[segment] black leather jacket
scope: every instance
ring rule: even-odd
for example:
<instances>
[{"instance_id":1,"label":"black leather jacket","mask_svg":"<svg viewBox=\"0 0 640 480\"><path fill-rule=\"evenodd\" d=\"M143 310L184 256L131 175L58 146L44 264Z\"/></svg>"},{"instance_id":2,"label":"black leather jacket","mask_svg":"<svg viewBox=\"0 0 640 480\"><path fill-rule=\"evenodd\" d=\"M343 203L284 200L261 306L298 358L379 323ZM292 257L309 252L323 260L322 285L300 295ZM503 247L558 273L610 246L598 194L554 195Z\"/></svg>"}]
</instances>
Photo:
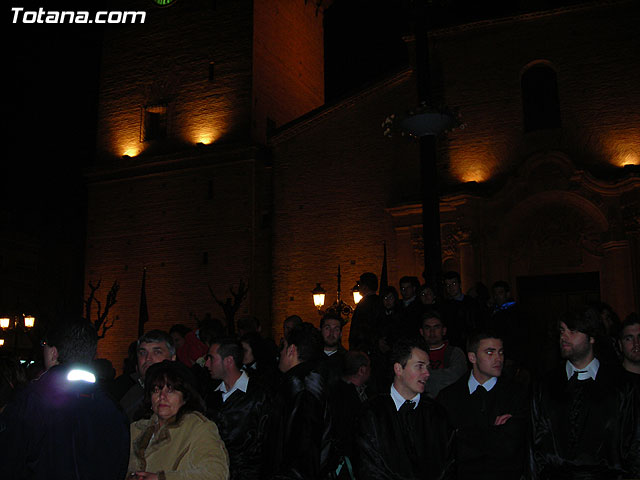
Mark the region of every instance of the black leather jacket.
<instances>
[{"instance_id":1,"label":"black leather jacket","mask_svg":"<svg viewBox=\"0 0 640 480\"><path fill-rule=\"evenodd\" d=\"M331 466L330 416L327 402L324 379L321 374L316 371L312 362L303 362L284 374L274 400L267 442L270 454L268 460L268 477L276 479L302 479L317 480L326 477Z\"/></svg>"},{"instance_id":2,"label":"black leather jacket","mask_svg":"<svg viewBox=\"0 0 640 480\"><path fill-rule=\"evenodd\" d=\"M620 368L601 363L595 380L585 380L575 387L568 381L564 364L552 372L535 388L532 405L532 424L531 479L579 478L584 479L633 478L640 477L640 402L637 392L630 383L624 381ZM581 415L571 415L577 393L581 389Z\"/></svg>"},{"instance_id":3,"label":"black leather jacket","mask_svg":"<svg viewBox=\"0 0 640 480\"><path fill-rule=\"evenodd\" d=\"M215 422L229 454L230 462L230 480L240 480L260 479L262 474L261 469L264 462L264 439L271 410L271 401L266 389L254 379L250 379L247 388L247 393L237 390L230 395L225 402L222 402L222 392L216 391L207 397L208 417Z\"/></svg>"},{"instance_id":4,"label":"black leather jacket","mask_svg":"<svg viewBox=\"0 0 640 480\"><path fill-rule=\"evenodd\" d=\"M453 451L454 431L448 420L444 408L422 393L417 407L404 419L402 412L397 412L394 402L389 393L377 395L366 402L359 423L356 442L358 454L356 464L359 479L368 480L440 480L453 478L455 465Z\"/></svg>"}]
</instances>

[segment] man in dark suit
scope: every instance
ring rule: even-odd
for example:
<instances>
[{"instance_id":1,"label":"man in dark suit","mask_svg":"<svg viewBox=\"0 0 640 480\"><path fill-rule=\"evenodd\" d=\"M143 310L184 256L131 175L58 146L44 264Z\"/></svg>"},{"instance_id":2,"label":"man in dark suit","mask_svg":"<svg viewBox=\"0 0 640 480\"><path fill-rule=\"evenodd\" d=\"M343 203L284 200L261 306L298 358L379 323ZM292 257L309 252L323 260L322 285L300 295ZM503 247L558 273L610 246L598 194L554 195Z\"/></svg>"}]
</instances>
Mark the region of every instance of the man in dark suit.
<instances>
[{"instance_id":1,"label":"man in dark suit","mask_svg":"<svg viewBox=\"0 0 640 480\"><path fill-rule=\"evenodd\" d=\"M390 389L367 402L360 418L357 439L357 470L360 478L369 480L374 479L396 480L403 479L446 479L453 469L452 445L453 431L441 406L424 394L425 384L429 374L428 348L421 338L399 340L393 347L391 357L393 363L394 379Z\"/></svg>"},{"instance_id":2,"label":"man in dark suit","mask_svg":"<svg viewBox=\"0 0 640 480\"><path fill-rule=\"evenodd\" d=\"M331 448L331 423L327 400L325 380L317 370L317 365L323 354L323 340L319 331L311 324L305 322L289 331L284 340L279 361L279 368L283 375L273 400L273 406L267 438L269 475L262 478L277 478L318 479L326 477L334 466Z\"/></svg>"},{"instance_id":3,"label":"man in dark suit","mask_svg":"<svg viewBox=\"0 0 640 480\"><path fill-rule=\"evenodd\" d=\"M478 480L491 479L518 480L524 472L528 418L528 401L525 388L519 384L501 378L504 362L503 341L493 333L475 333L468 338L468 359L472 366L470 374L464 375L457 381L440 392L436 400L445 407L452 423L457 430L456 443L456 452L457 478L462 479L474 478Z\"/></svg>"},{"instance_id":4,"label":"man in dark suit","mask_svg":"<svg viewBox=\"0 0 640 480\"><path fill-rule=\"evenodd\" d=\"M238 340L231 338L215 340L210 348L206 360L206 365L213 379L222 381L214 392L207 396L207 416L215 422L229 454L231 480L260 479L262 474L264 438L271 406L267 390L255 379L250 379L242 369L244 352L242 345Z\"/></svg>"},{"instance_id":5,"label":"man in dark suit","mask_svg":"<svg viewBox=\"0 0 640 480\"><path fill-rule=\"evenodd\" d=\"M362 299L358 303L352 317L349 338L349 350L355 350L364 351L370 354L378 348L377 344L379 337L379 329L384 316L383 306L377 294L378 284L378 280L376 275L370 272L366 272L361 275L357 285L358 291L362 295Z\"/></svg>"},{"instance_id":6,"label":"man in dark suit","mask_svg":"<svg viewBox=\"0 0 640 480\"><path fill-rule=\"evenodd\" d=\"M331 411L333 438L335 442L335 450L338 456L353 459L355 448L355 432L357 428L358 416L362 408L362 404L368 399L367 386L371 371L370 361L367 353L353 350L345 353L343 360L342 376L336 384L329 390L329 404Z\"/></svg>"},{"instance_id":7,"label":"man in dark suit","mask_svg":"<svg viewBox=\"0 0 640 480\"><path fill-rule=\"evenodd\" d=\"M320 322L320 331L323 339L324 345L323 355L318 367L318 371L325 377L327 391L331 390L341 379L343 367L343 361L346 351L342 346L342 330L344 322L340 316L331 312L323 316Z\"/></svg>"},{"instance_id":8,"label":"man in dark suit","mask_svg":"<svg viewBox=\"0 0 640 480\"><path fill-rule=\"evenodd\" d=\"M448 333L447 333L450 344L466 350L466 343L468 335L481 327L483 323L481 307L473 297L464 294L462 290L461 279L459 273L454 271L449 271L444 274L443 278L446 298L444 302L439 306L439 310L447 327Z\"/></svg>"},{"instance_id":9,"label":"man in dark suit","mask_svg":"<svg viewBox=\"0 0 640 480\"><path fill-rule=\"evenodd\" d=\"M421 324L422 314L424 306L417 296L420 285L419 280L414 276L403 276L399 282L400 291L402 298L401 319L396 333L396 337L406 337L419 336L419 331Z\"/></svg>"},{"instance_id":10,"label":"man in dark suit","mask_svg":"<svg viewBox=\"0 0 640 480\"><path fill-rule=\"evenodd\" d=\"M621 368L617 365L600 362L594 348L604 332L597 312L592 307L566 314L559 323L559 338L561 355L565 362L547 375L534 390L532 409L532 448L531 455L532 479L551 480L572 478L595 479L640 478L640 421L638 393L630 383L623 380Z\"/></svg>"}]
</instances>

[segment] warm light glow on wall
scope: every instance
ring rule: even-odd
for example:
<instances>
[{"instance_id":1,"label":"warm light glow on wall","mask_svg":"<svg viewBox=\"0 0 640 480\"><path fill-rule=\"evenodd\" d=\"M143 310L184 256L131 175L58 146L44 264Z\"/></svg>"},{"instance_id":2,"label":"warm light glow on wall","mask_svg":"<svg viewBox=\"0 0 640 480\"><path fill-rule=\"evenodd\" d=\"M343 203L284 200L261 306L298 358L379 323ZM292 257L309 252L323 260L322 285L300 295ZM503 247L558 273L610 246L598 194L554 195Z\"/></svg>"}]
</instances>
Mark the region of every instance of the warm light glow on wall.
<instances>
[{"instance_id":1,"label":"warm light glow on wall","mask_svg":"<svg viewBox=\"0 0 640 480\"><path fill-rule=\"evenodd\" d=\"M611 164L619 167L623 167L626 165L640 165L640 140L636 137L635 132L622 132L615 135L609 135L606 142L606 145Z\"/></svg>"},{"instance_id":2,"label":"warm light glow on wall","mask_svg":"<svg viewBox=\"0 0 640 480\"><path fill-rule=\"evenodd\" d=\"M197 144L199 143L203 144L208 145L214 142L219 138L220 132L217 128L213 127L210 122L207 124L203 124L201 125L197 124L192 126L190 130L190 140Z\"/></svg>"},{"instance_id":3,"label":"warm light glow on wall","mask_svg":"<svg viewBox=\"0 0 640 480\"><path fill-rule=\"evenodd\" d=\"M5 329L9 327L10 323L10 318L6 317L2 317L4 318L0 318L0 328L1 328Z\"/></svg>"},{"instance_id":4,"label":"warm light glow on wall","mask_svg":"<svg viewBox=\"0 0 640 480\"><path fill-rule=\"evenodd\" d=\"M129 147L125 147L122 153L123 156L135 157L136 156L140 153L141 149L139 146L127 146Z\"/></svg>"},{"instance_id":5,"label":"warm light glow on wall","mask_svg":"<svg viewBox=\"0 0 640 480\"><path fill-rule=\"evenodd\" d=\"M196 143L199 143L207 145L212 143L215 141L215 137L213 133L212 133L208 135L206 134L202 134L196 137Z\"/></svg>"},{"instance_id":6,"label":"warm light glow on wall","mask_svg":"<svg viewBox=\"0 0 640 480\"><path fill-rule=\"evenodd\" d=\"M461 183L474 182L482 183L489 180L493 174L498 165L496 157L496 152L488 145L484 143L478 143L471 145L464 145L460 148L452 151L450 156L451 160L451 172Z\"/></svg>"},{"instance_id":7,"label":"warm light glow on wall","mask_svg":"<svg viewBox=\"0 0 640 480\"><path fill-rule=\"evenodd\" d=\"M631 152L624 155L622 155L620 164L621 166L632 165L640 165L640 154Z\"/></svg>"},{"instance_id":8,"label":"warm light glow on wall","mask_svg":"<svg viewBox=\"0 0 640 480\"><path fill-rule=\"evenodd\" d=\"M488 173L485 169L481 168L477 168L471 169L465 171L461 173L460 179L465 183L470 182L478 182L478 183L486 181L489 177Z\"/></svg>"}]
</instances>

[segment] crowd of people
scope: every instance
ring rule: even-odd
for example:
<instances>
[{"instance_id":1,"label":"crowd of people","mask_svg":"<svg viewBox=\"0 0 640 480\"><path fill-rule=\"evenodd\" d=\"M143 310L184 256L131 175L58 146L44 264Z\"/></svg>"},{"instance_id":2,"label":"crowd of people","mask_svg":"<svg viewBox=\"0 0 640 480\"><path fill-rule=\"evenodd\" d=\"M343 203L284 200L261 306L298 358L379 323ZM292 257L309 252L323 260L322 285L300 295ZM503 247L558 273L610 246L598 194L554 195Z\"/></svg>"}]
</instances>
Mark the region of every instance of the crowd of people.
<instances>
[{"instance_id":1,"label":"crowd of people","mask_svg":"<svg viewBox=\"0 0 640 480\"><path fill-rule=\"evenodd\" d=\"M20 368L6 359L0 363L0 463L5 479L45 478L86 479L370 479L624 479L640 477L640 319L633 313L622 322L606 304L592 305L559 315L556 330L558 367L539 375L533 367L538 357L524 316L511 297L507 282L496 282L489 291L463 295L460 277L455 271L444 274L442 299L434 286L420 285L416 277L402 277L398 291L392 286L379 287L376 275L368 272L361 275L357 286L362 296L351 317L348 340L342 338L345 321L340 312L327 310L317 327L294 314L284 320L280 344L262 335L259 321L252 317L240 318L232 336L216 323L204 322L194 331L179 323L166 331L150 330L132 343L123 375L114 380L104 380L95 361L97 335L89 323L81 321L56 323L42 343L45 372L29 383Z\"/></svg>"}]
</instances>

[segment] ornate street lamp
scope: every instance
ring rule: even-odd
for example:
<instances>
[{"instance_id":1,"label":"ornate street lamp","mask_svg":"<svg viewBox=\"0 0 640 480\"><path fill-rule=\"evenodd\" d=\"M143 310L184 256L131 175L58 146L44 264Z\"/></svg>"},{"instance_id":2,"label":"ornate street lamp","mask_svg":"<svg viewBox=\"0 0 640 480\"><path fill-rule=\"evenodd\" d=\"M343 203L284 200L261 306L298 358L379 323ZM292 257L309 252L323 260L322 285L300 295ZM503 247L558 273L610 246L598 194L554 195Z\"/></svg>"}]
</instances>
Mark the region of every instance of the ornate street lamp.
<instances>
[{"instance_id":1,"label":"ornate street lamp","mask_svg":"<svg viewBox=\"0 0 640 480\"><path fill-rule=\"evenodd\" d=\"M357 282L356 284L352 289L352 291L354 302L357 305L360 301L362 298L362 296L360 292L359 291L359 285Z\"/></svg>"},{"instance_id":2,"label":"ornate street lamp","mask_svg":"<svg viewBox=\"0 0 640 480\"><path fill-rule=\"evenodd\" d=\"M337 281L337 291L336 300L324 310L323 307L325 302L326 292L318 282L312 291L314 302L314 304L318 310L318 313L322 316L329 313L339 316L347 322L353 312L353 307L346 303L341 298L341 273L340 266L338 266Z\"/></svg>"},{"instance_id":3,"label":"ornate street lamp","mask_svg":"<svg viewBox=\"0 0 640 480\"><path fill-rule=\"evenodd\" d=\"M6 339L12 335L13 339L11 343L14 351L25 346L19 344L19 336L22 335L27 337L26 346L31 344L28 333L35 325L36 318L32 315L22 314L23 315L5 316L0 317L0 328L3 332L3 338L0 339L0 348L7 348L9 343Z\"/></svg>"},{"instance_id":4,"label":"ornate street lamp","mask_svg":"<svg viewBox=\"0 0 640 480\"><path fill-rule=\"evenodd\" d=\"M320 283L316 283L316 286L312 291L313 296L314 304L319 311L324 305L326 291L323 289Z\"/></svg>"}]
</instances>

